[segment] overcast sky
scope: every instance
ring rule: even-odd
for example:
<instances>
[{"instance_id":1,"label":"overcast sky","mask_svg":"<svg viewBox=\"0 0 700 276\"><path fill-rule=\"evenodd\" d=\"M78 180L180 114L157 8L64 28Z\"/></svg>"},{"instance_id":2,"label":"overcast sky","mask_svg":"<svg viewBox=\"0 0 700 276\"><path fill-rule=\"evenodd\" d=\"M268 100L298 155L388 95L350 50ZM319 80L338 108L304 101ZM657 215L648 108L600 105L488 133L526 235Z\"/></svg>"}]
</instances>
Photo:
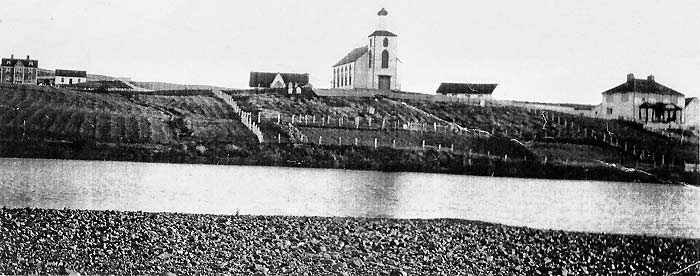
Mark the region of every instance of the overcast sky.
<instances>
[{"instance_id":1,"label":"overcast sky","mask_svg":"<svg viewBox=\"0 0 700 276\"><path fill-rule=\"evenodd\" d=\"M390 31L397 34L402 89L407 91L434 93L440 82L483 82L500 84L494 93L496 98L553 102L600 103L600 92L622 83L630 72L640 79L654 73L657 81L690 96L700 96L700 1L554 1L340 1L318 0L216 1L107 1L103 0L65 1L3 0L0 6L0 56L30 56L39 60L40 68L82 69L91 73L153 81L246 88L250 71L308 72L315 87L330 87L331 66L351 50L366 43L368 35L377 28L376 12L383 6L388 10L391 20Z\"/></svg>"}]
</instances>

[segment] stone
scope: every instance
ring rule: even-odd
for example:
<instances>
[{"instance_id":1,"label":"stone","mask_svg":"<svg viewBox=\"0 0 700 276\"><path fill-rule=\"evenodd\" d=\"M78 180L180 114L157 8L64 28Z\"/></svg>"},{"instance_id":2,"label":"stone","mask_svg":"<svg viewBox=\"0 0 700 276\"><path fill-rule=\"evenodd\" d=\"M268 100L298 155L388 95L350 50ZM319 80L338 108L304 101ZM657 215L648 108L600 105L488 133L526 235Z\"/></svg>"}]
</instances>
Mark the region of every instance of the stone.
<instances>
[{"instance_id":1,"label":"stone","mask_svg":"<svg viewBox=\"0 0 700 276\"><path fill-rule=\"evenodd\" d=\"M392 270L389 274L389 276L406 276L409 275L405 272L401 270Z\"/></svg>"}]
</instances>

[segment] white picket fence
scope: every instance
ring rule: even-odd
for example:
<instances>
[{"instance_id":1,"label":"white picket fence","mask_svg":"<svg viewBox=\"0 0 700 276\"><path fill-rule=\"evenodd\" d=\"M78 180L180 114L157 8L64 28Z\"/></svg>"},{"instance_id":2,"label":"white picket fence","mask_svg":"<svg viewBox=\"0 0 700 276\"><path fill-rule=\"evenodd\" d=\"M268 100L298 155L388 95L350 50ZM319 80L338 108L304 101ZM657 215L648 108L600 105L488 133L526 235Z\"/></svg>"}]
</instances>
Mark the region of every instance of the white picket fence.
<instances>
[{"instance_id":1,"label":"white picket fence","mask_svg":"<svg viewBox=\"0 0 700 276\"><path fill-rule=\"evenodd\" d=\"M260 143L264 143L264 139L263 134L258 125L253 119L251 113L242 110L232 98L230 95L226 94L219 90L212 90L215 96L219 97L226 103L233 108L233 109L239 116L241 122L250 130L255 134L259 142Z\"/></svg>"}]
</instances>

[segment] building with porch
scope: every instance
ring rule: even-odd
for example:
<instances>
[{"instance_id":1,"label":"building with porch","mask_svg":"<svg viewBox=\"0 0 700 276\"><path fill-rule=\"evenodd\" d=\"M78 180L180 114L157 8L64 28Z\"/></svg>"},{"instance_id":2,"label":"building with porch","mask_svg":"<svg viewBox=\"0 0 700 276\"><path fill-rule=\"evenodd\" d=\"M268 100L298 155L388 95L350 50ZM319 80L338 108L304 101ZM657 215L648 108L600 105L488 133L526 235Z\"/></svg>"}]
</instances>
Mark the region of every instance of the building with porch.
<instances>
[{"instance_id":1,"label":"building with porch","mask_svg":"<svg viewBox=\"0 0 700 276\"><path fill-rule=\"evenodd\" d=\"M651 127L667 127L672 125L679 126L683 123L683 113L685 105L685 96L681 93L656 82L654 76L650 75L645 79L636 79L633 74L628 74L626 82L602 93L602 102L598 107L593 110L595 117L609 119L619 119L638 122Z\"/></svg>"},{"instance_id":2,"label":"building with porch","mask_svg":"<svg viewBox=\"0 0 700 276\"><path fill-rule=\"evenodd\" d=\"M1 60L0 71L0 83L7 83L30 84L37 84L38 66L38 61L30 59L29 55L24 59L15 59L13 54L10 58L4 58Z\"/></svg>"},{"instance_id":3,"label":"building with porch","mask_svg":"<svg viewBox=\"0 0 700 276\"><path fill-rule=\"evenodd\" d=\"M366 45L354 49L332 66L332 72L333 78L331 82L332 88L343 89L368 89L391 90L400 90L400 83L398 77L397 35L387 30L388 13L383 7L377 14L379 22L377 29L368 36L368 40Z\"/></svg>"},{"instance_id":4,"label":"building with porch","mask_svg":"<svg viewBox=\"0 0 700 276\"><path fill-rule=\"evenodd\" d=\"M684 118L683 121L688 129L692 130L697 132L700 128L700 101L697 97L685 98L685 105L683 113Z\"/></svg>"}]
</instances>

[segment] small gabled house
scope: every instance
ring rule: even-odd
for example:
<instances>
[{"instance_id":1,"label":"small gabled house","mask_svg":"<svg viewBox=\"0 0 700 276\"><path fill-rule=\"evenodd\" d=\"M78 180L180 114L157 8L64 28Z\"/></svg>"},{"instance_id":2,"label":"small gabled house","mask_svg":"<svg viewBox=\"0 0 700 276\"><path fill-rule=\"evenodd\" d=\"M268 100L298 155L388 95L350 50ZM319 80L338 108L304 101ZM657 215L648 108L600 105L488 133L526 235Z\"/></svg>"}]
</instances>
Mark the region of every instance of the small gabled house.
<instances>
[{"instance_id":1,"label":"small gabled house","mask_svg":"<svg viewBox=\"0 0 700 276\"><path fill-rule=\"evenodd\" d=\"M87 75L86 71L58 69L57 69L56 68L55 73L54 85L69 85L83 83L87 81Z\"/></svg>"},{"instance_id":2,"label":"small gabled house","mask_svg":"<svg viewBox=\"0 0 700 276\"><path fill-rule=\"evenodd\" d=\"M310 86L309 79L309 74L307 73L299 74L301 73L283 73L261 72L250 72L249 87L254 88L285 88L306 87Z\"/></svg>"},{"instance_id":3,"label":"small gabled house","mask_svg":"<svg viewBox=\"0 0 700 276\"><path fill-rule=\"evenodd\" d=\"M683 110L685 106L685 96L681 93L663 85L655 81L654 75L650 75L645 79L636 79L633 74L628 74L626 82L608 90L602 92L602 103L594 111L596 117L608 119L619 119L638 122L645 124L656 124L663 125L671 123L674 124L681 124L683 120Z\"/></svg>"},{"instance_id":4,"label":"small gabled house","mask_svg":"<svg viewBox=\"0 0 700 276\"><path fill-rule=\"evenodd\" d=\"M474 98L490 98L498 84L484 84L462 83L441 83L436 92L438 94L457 97Z\"/></svg>"}]
</instances>

